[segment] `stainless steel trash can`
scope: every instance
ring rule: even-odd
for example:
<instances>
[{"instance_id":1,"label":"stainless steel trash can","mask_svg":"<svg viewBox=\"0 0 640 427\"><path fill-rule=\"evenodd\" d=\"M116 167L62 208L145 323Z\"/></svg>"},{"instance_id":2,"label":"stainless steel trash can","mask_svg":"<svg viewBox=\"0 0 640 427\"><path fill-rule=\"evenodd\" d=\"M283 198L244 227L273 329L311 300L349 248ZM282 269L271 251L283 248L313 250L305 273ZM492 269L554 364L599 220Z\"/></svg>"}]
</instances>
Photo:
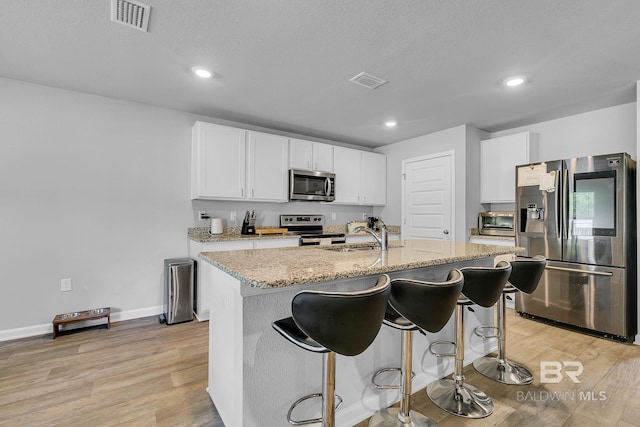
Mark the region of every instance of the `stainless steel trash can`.
<instances>
[{"instance_id":1,"label":"stainless steel trash can","mask_svg":"<svg viewBox=\"0 0 640 427\"><path fill-rule=\"evenodd\" d=\"M193 321L194 264L194 260L189 258L164 259L164 271L165 291L164 312L166 324L170 325L172 324Z\"/></svg>"}]
</instances>

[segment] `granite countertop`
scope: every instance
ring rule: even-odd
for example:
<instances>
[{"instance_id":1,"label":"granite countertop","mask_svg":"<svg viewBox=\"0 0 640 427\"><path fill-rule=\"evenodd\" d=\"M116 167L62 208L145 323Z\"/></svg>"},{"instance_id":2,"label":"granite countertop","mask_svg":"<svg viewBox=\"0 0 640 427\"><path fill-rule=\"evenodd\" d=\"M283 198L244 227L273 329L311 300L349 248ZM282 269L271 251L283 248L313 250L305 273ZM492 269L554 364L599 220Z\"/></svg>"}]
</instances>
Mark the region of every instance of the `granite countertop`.
<instances>
[{"instance_id":1,"label":"granite countertop","mask_svg":"<svg viewBox=\"0 0 640 427\"><path fill-rule=\"evenodd\" d=\"M389 242L389 251L383 253L377 248L369 250L356 250L345 252L328 249L363 247L363 244L357 244L321 247L317 246L252 250L212 252L202 252L200 258L253 287L270 289L315 282L322 282L354 277L364 276L471 260L498 255L521 252L524 248L431 240L406 240Z\"/></svg>"},{"instance_id":2,"label":"granite countertop","mask_svg":"<svg viewBox=\"0 0 640 427\"><path fill-rule=\"evenodd\" d=\"M201 243L218 242L248 240L287 239L285 238L298 239L298 235L287 234L265 235L242 235L240 232L240 227L225 227L222 235L213 235L209 233L210 227L194 227L188 229L188 239ZM324 233L344 233L348 236L369 236L368 232L350 233L346 233L346 225L330 225L324 227ZM400 226L387 226L388 234L400 234ZM274 226L264 228L278 228Z\"/></svg>"}]
</instances>

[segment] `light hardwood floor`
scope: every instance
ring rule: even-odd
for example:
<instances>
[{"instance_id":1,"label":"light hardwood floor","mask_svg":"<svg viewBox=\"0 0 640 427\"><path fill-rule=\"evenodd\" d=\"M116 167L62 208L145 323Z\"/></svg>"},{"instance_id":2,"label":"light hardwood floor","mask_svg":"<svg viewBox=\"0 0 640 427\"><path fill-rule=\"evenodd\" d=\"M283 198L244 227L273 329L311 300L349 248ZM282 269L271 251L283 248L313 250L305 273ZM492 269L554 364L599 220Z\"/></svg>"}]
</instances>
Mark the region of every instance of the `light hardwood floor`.
<instances>
[{"instance_id":1,"label":"light hardwood floor","mask_svg":"<svg viewBox=\"0 0 640 427\"><path fill-rule=\"evenodd\" d=\"M207 385L208 322L192 322L168 326L159 324L156 316L112 324L110 329L99 327L65 333L54 340L49 335L0 343L0 426L223 426L205 389Z\"/></svg>"},{"instance_id":2,"label":"light hardwood floor","mask_svg":"<svg viewBox=\"0 0 640 427\"><path fill-rule=\"evenodd\" d=\"M55 340L49 335L0 343L0 426L223 426L206 392L207 380L208 323L192 322L173 326L160 325L155 317L116 323L109 330L99 327L65 334ZM507 350L511 359L524 363L533 371L536 379L531 386L507 386L492 381L477 373L472 366L465 367L466 380L491 396L497 408L490 417L479 420L468 420L447 414L431 403L423 389L413 393L413 408L432 418L440 426L583 426L640 426L640 346L618 343L546 325L520 317L508 310L507 323L508 327ZM540 360L559 361L569 360L581 362L584 366L580 385L564 379L560 384L540 384ZM599 399L601 391L606 400L586 400L592 391ZM267 425L288 425L273 420L265 421ZM356 427L367 426L366 420Z\"/></svg>"}]
</instances>

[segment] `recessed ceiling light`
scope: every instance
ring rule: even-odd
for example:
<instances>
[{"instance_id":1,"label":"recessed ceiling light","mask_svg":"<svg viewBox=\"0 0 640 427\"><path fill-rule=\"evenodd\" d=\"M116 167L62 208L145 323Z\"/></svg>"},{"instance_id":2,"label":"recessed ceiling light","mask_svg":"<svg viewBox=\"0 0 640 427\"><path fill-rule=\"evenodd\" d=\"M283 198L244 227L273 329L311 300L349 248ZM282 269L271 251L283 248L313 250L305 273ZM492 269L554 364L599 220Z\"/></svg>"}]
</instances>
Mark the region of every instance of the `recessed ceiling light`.
<instances>
[{"instance_id":1,"label":"recessed ceiling light","mask_svg":"<svg viewBox=\"0 0 640 427\"><path fill-rule=\"evenodd\" d=\"M214 74L209 70L203 67L196 66L192 68L193 73L202 78L211 78Z\"/></svg>"},{"instance_id":2,"label":"recessed ceiling light","mask_svg":"<svg viewBox=\"0 0 640 427\"><path fill-rule=\"evenodd\" d=\"M386 127L387 127L391 128L396 126L398 121L390 120L384 123Z\"/></svg>"},{"instance_id":3,"label":"recessed ceiling light","mask_svg":"<svg viewBox=\"0 0 640 427\"><path fill-rule=\"evenodd\" d=\"M526 82L526 78L523 76L513 76L507 78L503 80L503 84L508 87L514 87L519 86Z\"/></svg>"}]
</instances>

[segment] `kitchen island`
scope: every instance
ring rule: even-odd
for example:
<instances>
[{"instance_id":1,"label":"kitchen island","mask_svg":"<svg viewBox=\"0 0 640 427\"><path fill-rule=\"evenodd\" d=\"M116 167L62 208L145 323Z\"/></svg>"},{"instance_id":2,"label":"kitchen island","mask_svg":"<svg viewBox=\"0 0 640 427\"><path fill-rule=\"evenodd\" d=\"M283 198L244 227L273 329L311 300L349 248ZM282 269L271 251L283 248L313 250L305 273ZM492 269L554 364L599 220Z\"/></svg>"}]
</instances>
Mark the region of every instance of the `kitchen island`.
<instances>
[{"instance_id":1,"label":"kitchen island","mask_svg":"<svg viewBox=\"0 0 640 427\"><path fill-rule=\"evenodd\" d=\"M300 396L321 391L322 357L300 349L288 342L272 329L271 322L291 315L290 305L294 295L304 289L331 290L358 290L373 286L378 276L386 272L392 279L397 277L442 281L451 269L467 266L493 266L493 258L498 255L517 253L521 248L426 240L393 241L386 252L360 245L350 245L215 252L200 253L202 278L211 289L212 300L209 330L209 385L207 390L227 427L242 426L287 426L286 417L289 406ZM336 426L351 426L366 418L380 408L393 404L399 397L397 390L377 390L370 385L371 375L380 368L400 365L400 333L383 326L371 347L357 357L336 357L336 392L342 396L344 403L336 415ZM431 381L453 372L453 362L450 358L437 359L427 351L428 343L435 340L450 340L453 336L453 321L438 333L414 336L414 391L423 388ZM466 314L465 343L465 365L493 350L495 343L483 340L471 333L478 324L493 324L493 310L478 308ZM307 405L298 408L295 418L317 416Z\"/></svg>"}]
</instances>

